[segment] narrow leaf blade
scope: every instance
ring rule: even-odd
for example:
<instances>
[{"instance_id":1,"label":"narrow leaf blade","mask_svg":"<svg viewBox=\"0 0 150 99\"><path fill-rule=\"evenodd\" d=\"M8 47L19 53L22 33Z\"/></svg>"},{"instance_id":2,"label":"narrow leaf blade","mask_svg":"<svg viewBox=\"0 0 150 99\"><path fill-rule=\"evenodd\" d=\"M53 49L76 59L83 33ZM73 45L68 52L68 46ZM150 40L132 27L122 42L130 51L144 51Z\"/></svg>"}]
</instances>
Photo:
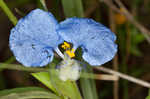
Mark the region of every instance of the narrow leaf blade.
<instances>
[{"instance_id":1,"label":"narrow leaf blade","mask_svg":"<svg viewBox=\"0 0 150 99\"><path fill-rule=\"evenodd\" d=\"M36 73L32 73L32 77L33 76L38 80L41 82L50 89L55 92L56 92L55 88L53 87L50 80L50 76L48 72L40 72Z\"/></svg>"},{"instance_id":2,"label":"narrow leaf blade","mask_svg":"<svg viewBox=\"0 0 150 99\"><path fill-rule=\"evenodd\" d=\"M84 16L83 13L82 1L80 0L62 0L63 8L64 8L64 12L66 17L72 17L76 16L79 17L83 17Z\"/></svg>"},{"instance_id":3,"label":"narrow leaf blade","mask_svg":"<svg viewBox=\"0 0 150 99\"><path fill-rule=\"evenodd\" d=\"M24 99L37 98L35 99L39 98L54 99L61 99L59 97L52 93L42 88L36 87L26 87L22 88L19 88L9 89L1 91L0 92L0 99Z\"/></svg>"}]
</instances>

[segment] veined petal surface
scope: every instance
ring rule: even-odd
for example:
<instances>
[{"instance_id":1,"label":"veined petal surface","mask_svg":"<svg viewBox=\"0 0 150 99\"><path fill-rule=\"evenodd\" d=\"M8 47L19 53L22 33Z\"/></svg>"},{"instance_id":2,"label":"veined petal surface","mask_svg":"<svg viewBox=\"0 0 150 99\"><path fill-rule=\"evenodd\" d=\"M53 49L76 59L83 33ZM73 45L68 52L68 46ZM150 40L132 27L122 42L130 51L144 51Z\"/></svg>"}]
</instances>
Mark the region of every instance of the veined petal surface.
<instances>
[{"instance_id":1,"label":"veined petal surface","mask_svg":"<svg viewBox=\"0 0 150 99\"><path fill-rule=\"evenodd\" d=\"M91 19L85 18L69 18L64 21L60 23L60 24L57 28L58 33L59 33L64 40L73 44L75 48L81 47L83 51L83 56L82 54L83 59L89 63L91 65L101 65L111 60L115 55L117 51L117 45L113 42L115 42L116 38L115 34L108 29L108 28L101 24Z\"/></svg>"},{"instance_id":2,"label":"veined petal surface","mask_svg":"<svg viewBox=\"0 0 150 99\"><path fill-rule=\"evenodd\" d=\"M43 66L47 64L52 61L53 57L53 51L58 45L59 44L63 42L63 41L56 31L56 26L58 23L54 16L49 12L45 12L45 11L38 9L34 9L36 10L32 10L28 15L23 18L20 19L17 24L11 31L9 42L10 48L12 51L17 60L26 66Z\"/></svg>"}]
</instances>

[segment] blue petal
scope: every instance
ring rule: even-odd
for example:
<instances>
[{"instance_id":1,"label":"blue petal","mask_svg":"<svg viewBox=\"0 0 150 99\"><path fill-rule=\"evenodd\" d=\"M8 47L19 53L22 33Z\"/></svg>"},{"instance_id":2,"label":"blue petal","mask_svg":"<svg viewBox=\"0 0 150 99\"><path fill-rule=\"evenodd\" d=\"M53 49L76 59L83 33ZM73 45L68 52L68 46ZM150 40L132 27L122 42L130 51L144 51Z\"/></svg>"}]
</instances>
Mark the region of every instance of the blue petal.
<instances>
[{"instance_id":1,"label":"blue petal","mask_svg":"<svg viewBox=\"0 0 150 99\"><path fill-rule=\"evenodd\" d=\"M101 24L91 19L83 18L69 18L64 21L60 23L60 24L57 28L58 33L61 35L64 40L72 43L76 47L74 48L81 47L82 47L83 51L83 56L82 54L83 59L89 63L89 64L94 65L101 65L111 60L115 55L117 51L117 45L113 42L115 42L116 38L115 34L112 32L107 28Z\"/></svg>"},{"instance_id":2,"label":"blue petal","mask_svg":"<svg viewBox=\"0 0 150 99\"><path fill-rule=\"evenodd\" d=\"M36 10L31 11L28 15L18 21L17 25L11 30L11 32L9 40L10 48L13 52L16 57L16 59L24 65L27 66L43 66L47 64L52 61L53 57L53 51L58 45L59 44L63 42L63 41L56 31L56 26L58 23L56 19L54 17L50 12L46 12L42 10L38 9L34 9Z\"/></svg>"}]
</instances>

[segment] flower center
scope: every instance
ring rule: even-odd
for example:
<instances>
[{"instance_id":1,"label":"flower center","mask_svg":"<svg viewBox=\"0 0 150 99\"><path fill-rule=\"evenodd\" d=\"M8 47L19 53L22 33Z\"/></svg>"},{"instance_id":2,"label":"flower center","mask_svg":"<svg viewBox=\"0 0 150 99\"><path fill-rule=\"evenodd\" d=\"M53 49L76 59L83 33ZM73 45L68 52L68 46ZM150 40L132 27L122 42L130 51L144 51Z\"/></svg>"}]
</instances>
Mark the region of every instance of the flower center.
<instances>
[{"instance_id":1,"label":"flower center","mask_svg":"<svg viewBox=\"0 0 150 99\"><path fill-rule=\"evenodd\" d=\"M61 47L65 50L65 53L71 58L75 57L75 50L73 49L71 49L71 47L69 43L66 42L65 41Z\"/></svg>"}]
</instances>

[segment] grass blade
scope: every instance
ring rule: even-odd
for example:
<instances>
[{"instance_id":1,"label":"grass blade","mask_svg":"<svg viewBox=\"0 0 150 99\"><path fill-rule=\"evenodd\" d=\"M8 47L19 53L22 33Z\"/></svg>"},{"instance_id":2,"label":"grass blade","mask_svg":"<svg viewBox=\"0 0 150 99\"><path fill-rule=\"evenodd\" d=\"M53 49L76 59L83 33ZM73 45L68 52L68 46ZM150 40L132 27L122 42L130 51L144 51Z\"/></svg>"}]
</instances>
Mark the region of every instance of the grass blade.
<instances>
[{"instance_id":1,"label":"grass blade","mask_svg":"<svg viewBox=\"0 0 150 99\"><path fill-rule=\"evenodd\" d=\"M64 12L66 17L74 17L72 16L83 17L84 16L83 13L82 1L80 0L62 0L63 8L64 8Z\"/></svg>"},{"instance_id":2,"label":"grass blade","mask_svg":"<svg viewBox=\"0 0 150 99\"><path fill-rule=\"evenodd\" d=\"M9 89L1 91L0 92L0 99L28 99L33 98L31 99L35 98L34 99L40 98L49 99L61 99L59 97L52 93L42 88L34 87L26 87L22 88L17 88L11 89L7 90Z\"/></svg>"},{"instance_id":3,"label":"grass blade","mask_svg":"<svg viewBox=\"0 0 150 99\"><path fill-rule=\"evenodd\" d=\"M10 10L7 6L3 0L0 0L0 6L5 13L13 24L14 25L18 24L17 23L17 19Z\"/></svg>"}]
</instances>

